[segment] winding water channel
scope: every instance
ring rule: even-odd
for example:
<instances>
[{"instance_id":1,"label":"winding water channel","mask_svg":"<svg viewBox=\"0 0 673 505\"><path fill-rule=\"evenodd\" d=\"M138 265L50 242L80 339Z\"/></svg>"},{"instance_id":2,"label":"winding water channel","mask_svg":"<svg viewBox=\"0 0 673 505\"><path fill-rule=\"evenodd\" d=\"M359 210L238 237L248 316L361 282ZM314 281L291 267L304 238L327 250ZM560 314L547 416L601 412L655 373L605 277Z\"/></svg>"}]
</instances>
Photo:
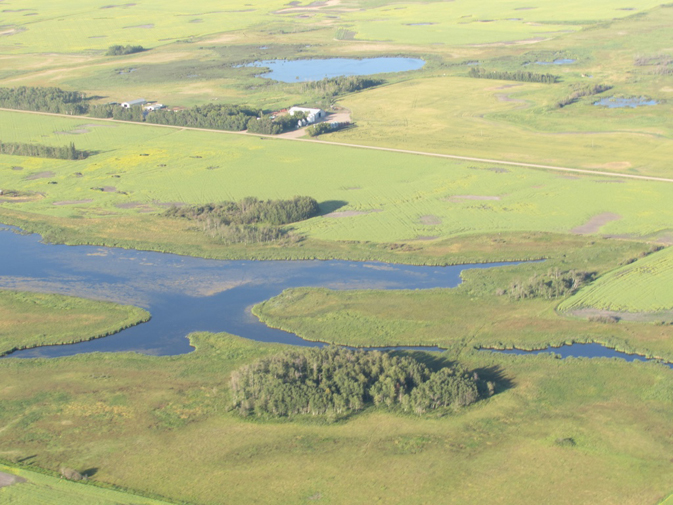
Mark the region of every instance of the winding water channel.
<instances>
[{"instance_id":1,"label":"winding water channel","mask_svg":"<svg viewBox=\"0 0 673 505\"><path fill-rule=\"evenodd\" d=\"M97 351L104 352L134 351L154 355L175 355L193 351L186 336L193 331L227 332L260 341L306 346L320 346L325 344L303 340L294 334L267 327L251 314L250 310L253 305L279 294L286 288L302 286L318 286L336 289L419 289L455 287L461 282L460 272L468 268L487 268L507 264L503 263L438 267L395 265L373 262L327 261L230 261L212 260L159 253L90 246L69 246L43 244L37 235L20 235L7 228L0 232L0 288L56 293L136 305L148 309L152 316L150 321L122 331L112 336L75 344L39 347L11 353L10 357L57 357Z\"/></svg>"},{"instance_id":2,"label":"winding water channel","mask_svg":"<svg viewBox=\"0 0 673 505\"><path fill-rule=\"evenodd\" d=\"M305 340L294 334L268 327L250 313L252 306L281 293L284 289L302 286L317 286L335 289L422 289L454 287L461 283L460 272L472 268L489 268L518 263L473 264L444 267L396 265L374 262L328 261L229 261L204 259L160 253L91 246L72 246L43 244L38 235L20 235L10 227L0 227L0 288L63 294L141 306L152 314L151 320L108 337L74 344L41 347L14 352L9 358L56 357L83 353L132 351L154 355L177 355L193 351L186 336L195 331L226 332L259 341L305 346L321 346L325 344ZM625 354L596 344L574 344L531 352L513 349L486 351L512 354L536 354L542 352L553 352L564 357L619 357L629 360L646 360L641 356ZM395 347L401 349L442 350L434 347Z\"/></svg>"}]
</instances>

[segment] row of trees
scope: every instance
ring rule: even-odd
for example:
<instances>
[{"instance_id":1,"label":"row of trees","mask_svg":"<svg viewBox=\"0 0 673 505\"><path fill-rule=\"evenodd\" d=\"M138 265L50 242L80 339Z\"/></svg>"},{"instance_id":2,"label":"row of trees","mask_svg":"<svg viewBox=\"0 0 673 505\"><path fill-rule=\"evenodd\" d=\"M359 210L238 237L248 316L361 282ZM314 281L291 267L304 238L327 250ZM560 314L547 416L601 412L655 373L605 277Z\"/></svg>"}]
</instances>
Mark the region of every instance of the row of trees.
<instances>
[{"instance_id":1,"label":"row of trees","mask_svg":"<svg viewBox=\"0 0 673 505\"><path fill-rule=\"evenodd\" d=\"M281 226L304 220L318 215L320 211L318 203L314 198L297 196L289 200L260 200L251 196L238 202L226 202L196 206L181 207L173 206L164 213L168 217L189 219L197 222L206 235L224 244L247 244L271 242L289 243L298 241L302 238Z\"/></svg>"},{"instance_id":2,"label":"row of trees","mask_svg":"<svg viewBox=\"0 0 673 505\"><path fill-rule=\"evenodd\" d=\"M89 152L77 150L73 142L67 146L55 147L36 144L16 143L5 143L0 140L0 153L12 155L25 156L71 160L79 160L87 158L90 154Z\"/></svg>"},{"instance_id":3,"label":"row of trees","mask_svg":"<svg viewBox=\"0 0 673 505\"><path fill-rule=\"evenodd\" d=\"M306 131L310 137L315 137L327 133L333 132L350 126L350 123L327 123L319 123L315 125L310 126Z\"/></svg>"},{"instance_id":4,"label":"row of trees","mask_svg":"<svg viewBox=\"0 0 673 505\"><path fill-rule=\"evenodd\" d=\"M434 373L424 364L409 356L397 356L389 352L357 351L334 347L302 351L294 350L261 359L232 373L233 407L242 415L281 417L303 415L340 417L363 409L369 405L400 409L420 414L439 408L460 408L476 402L480 398L478 377L459 367L445 367ZM491 382L487 390L493 392L495 386Z\"/></svg>"},{"instance_id":5,"label":"row of trees","mask_svg":"<svg viewBox=\"0 0 673 505\"><path fill-rule=\"evenodd\" d=\"M113 56L126 55L145 51L145 47L138 45L133 46L129 45L124 46L120 45L114 45L109 47L106 53L106 56Z\"/></svg>"},{"instance_id":6,"label":"row of trees","mask_svg":"<svg viewBox=\"0 0 673 505\"><path fill-rule=\"evenodd\" d=\"M554 299L575 293L578 290L584 285L592 281L595 277L595 273L575 270L565 271L564 272L557 268L549 270L546 274L536 274L525 281L515 281L505 290L501 289L496 292L497 295L506 295L515 300L534 298L539 298Z\"/></svg>"},{"instance_id":7,"label":"row of trees","mask_svg":"<svg viewBox=\"0 0 673 505\"><path fill-rule=\"evenodd\" d=\"M613 86L601 84L596 84L594 85L576 85L573 92L568 96L560 100L556 104L556 108L562 108L577 102L581 98L587 96L591 96L602 93L611 89Z\"/></svg>"},{"instance_id":8,"label":"row of trees","mask_svg":"<svg viewBox=\"0 0 673 505\"><path fill-rule=\"evenodd\" d=\"M59 88L53 87L30 87L22 86L15 88L0 88L0 107L5 108L66 114L81 115L86 114L89 110L88 98L84 93L72 91L65 91Z\"/></svg>"},{"instance_id":9,"label":"row of trees","mask_svg":"<svg viewBox=\"0 0 673 505\"><path fill-rule=\"evenodd\" d=\"M165 216L184 218L203 221L207 219L215 220L225 225L238 225L265 224L278 226L305 220L318 215L320 211L318 202L313 198L305 196L297 196L288 200L260 200L254 197L247 197L238 202L227 202L181 207L173 206L165 212Z\"/></svg>"},{"instance_id":10,"label":"row of trees","mask_svg":"<svg viewBox=\"0 0 673 505\"><path fill-rule=\"evenodd\" d=\"M302 93L318 93L325 97L331 97L346 93L357 91L382 84L385 80L358 76L341 76L343 77L327 78L317 81L307 81L302 83L300 89Z\"/></svg>"},{"instance_id":11,"label":"row of trees","mask_svg":"<svg viewBox=\"0 0 673 505\"><path fill-rule=\"evenodd\" d=\"M526 82L549 83L555 83L559 81L560 77L550 74L540 74L527 71L518 70L514 72L498 70L492 70L488 71L479 67L472 67L468 73L469 77L502 80L508 80Z\"/></svg>"}]
</instances>

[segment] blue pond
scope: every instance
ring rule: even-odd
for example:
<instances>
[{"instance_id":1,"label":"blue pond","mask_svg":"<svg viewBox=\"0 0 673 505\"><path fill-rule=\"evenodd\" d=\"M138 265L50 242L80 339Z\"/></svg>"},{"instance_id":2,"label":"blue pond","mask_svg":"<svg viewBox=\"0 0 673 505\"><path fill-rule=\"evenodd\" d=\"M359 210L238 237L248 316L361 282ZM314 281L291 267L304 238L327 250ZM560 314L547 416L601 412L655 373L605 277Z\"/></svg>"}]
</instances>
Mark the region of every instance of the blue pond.
<instances>
[{"instance_id":1,"label":"blue pond","mask_svg":"<svg viewBox=\"0 0 673 505\"><path fill-rule=\"evenodd\" d=\"M489 349L483 348L479 350L503 354L526 355L549 354L556 354L562 358L573 357L596 358L618 358L623 359L629 362L638 361L656 361L637 354L629 354L612 349L596 343L588 343L586 344L578 343L564 345L559 347L551 347L541 350L527 351L516 349ZM665 363L668 367L673 368L673 364L669 363Z\"/></svg>"},{"instance_id":2,"label":"blue pond","mask_svg":"<svg viewBox=\"0 0 673 505\"><path fill-rule=\"evenodd\" d=\"M650 106L657 105L658 101L642 97L621 98L613 97L607 97L593 103L593 105L604 106L610 108L634 108L642 106Z\"/></svg>"},{"instance_id":3,"label":"blue pond","mask_svg":"<svg viewBox=\"0 0 673 505\"><path fill-rule=\"evenodd\" d=\"M252 67L269 68L268 72L261 74L262 77L288 83L292 82L313 81L342 76L360 76L394 72L401 72L421 69L425 63L423 59L398 57L380 57L378 58L354 59L341 58L319 59L285 60L272 60L258 61L244 66Z\"/></svg>"},{"instance_id":4,"label":"blue pond","mask_svg":"<svg viewBox=\"0 0 673 505\"><path fill-rule=\"evenodd\" d=\"M99 351L103 352L132 351L156 355L171 355L187 353L192 350L186 336L193 331L227 332L260 341L306 346L320 346L325 344L306 341L293 334L268 327L251 314L250 309L253 305L279 294L286 288L302 286L321 286L336 289L422 289L455 287L461 282L460 272L469 268L488 268L505 264L468 265L445 267L430 267L399 265L370 262L324 261L219 261L150 252L88 246L47 245L40 242L38 235L20 235L6 229L0 231L0 288L57 293L138 305L149 310L152 316L150 321L105 338L70 345L50 346L15 352L10 357L52 357Z\"/></svg>"},{"instance_id":5,"label":"blue pond","mask_svg":"<svg viewBox=\"0 0 673 505\"><path fill-rule=\"evenodd\" d=\"M540 65L563 65L575 63L576 59L561 58L555 60L551 62L547 62L541 61L535 62L535 64Z\"/></svg>"}]
</instances>

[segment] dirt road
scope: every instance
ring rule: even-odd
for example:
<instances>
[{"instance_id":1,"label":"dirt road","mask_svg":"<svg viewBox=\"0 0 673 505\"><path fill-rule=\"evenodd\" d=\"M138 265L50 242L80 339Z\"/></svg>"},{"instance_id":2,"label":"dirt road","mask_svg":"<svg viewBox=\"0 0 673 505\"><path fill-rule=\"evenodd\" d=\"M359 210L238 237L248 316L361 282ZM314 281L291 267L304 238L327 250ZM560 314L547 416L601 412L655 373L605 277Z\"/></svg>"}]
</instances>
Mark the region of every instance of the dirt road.
<instances>
[{"instance_id":1,"label":"dirt road","mask_svg":"<svg viewBox=\"0 0 673 505\"><path fill-rule=\"evenodd\" d=\"M297 138L258 134L249 134L245 132L237 132L221 130L158 124L108 119L102 119L80 116L0 108L1 111L71 118L80 118L87 121L97 121L127 124L150 127L168 128L182 130L188 130L235 135L246 135L286 141L307 142L335 146L391 152L448 159L521 167L582 174L661 182L673 183L673 178L667 178L619 173L595 170L581 169L547 165L464 156L382 147L318 140L310 138Z\"/></svg>"}]
</instances>

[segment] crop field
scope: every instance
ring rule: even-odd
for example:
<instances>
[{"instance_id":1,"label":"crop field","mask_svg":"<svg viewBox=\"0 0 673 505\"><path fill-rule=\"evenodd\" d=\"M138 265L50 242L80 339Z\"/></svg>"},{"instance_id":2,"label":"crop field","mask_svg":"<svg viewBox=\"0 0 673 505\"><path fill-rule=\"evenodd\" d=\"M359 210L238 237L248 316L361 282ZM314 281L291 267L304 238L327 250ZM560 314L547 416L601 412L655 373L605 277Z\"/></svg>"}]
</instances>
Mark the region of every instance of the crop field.
<instances>
[{"instance_id":1,"label":"crop field","mask_svg":"<svg viewBox=\"0 0 673 505\"><path fill-rule=\"evenodd\" d=\"M618 312L637 313L670 313L673 309L673 249L668 248L657 253L615 270L583 289L560 305L559 310L571 312L582 309L595 309Z\"/></svg>"},{"instance_id":2,"label":"crop field","mask_svg":"<svg viewBox=\"0 0 673 505\"><path fill-rule=\"evenodd\" d=\"M140 308L67 296L0 290L0 356L12 350L38 346L70 343L105 336L147 320L149 316L148 312Z\"/></svg>"},{"instance_id":3,"label":"crop field","mask_svg":"<svg viewBox=\"0 0 673 505\"><path fill-rule=\"evenodd\" d=\"M427 157L239 135L191 131L97 121L1 112L0 138L4 141L24 141L58 146L74 140L78 148L98 152L86 160L68 161L3 155L0 159L4 188L26 192L28 196L3 201L4 208L64 218L99 217L106 218L159 212L172 202L202 203L241 199L252 194L260 198L289 198L296 194L310 195L337 212L295 225L297 231L317 240L362 240L380 242L446 237L484 232L539 231L615 234L638 237L663 236L670 230L673 210L666 204L673 196L673 184L576 175L510 167L506 168Z\"/></svg>"},{"instance_id":4,"label":"crop field","mask_svg":"<svg viewBox=\"0 0 673 505\"><path fill-rule=\"evenodd\" d=\"M71 482L66 480L28 470L14 468L0 464L0 472L18 476L22 481L10 486L0 488L0 498L3 504L14 505L118 505L122 503L126 505L168 505L167 502L136 496L118 491L99 488L89 485Z\"/></svg>"}]
</instances>

